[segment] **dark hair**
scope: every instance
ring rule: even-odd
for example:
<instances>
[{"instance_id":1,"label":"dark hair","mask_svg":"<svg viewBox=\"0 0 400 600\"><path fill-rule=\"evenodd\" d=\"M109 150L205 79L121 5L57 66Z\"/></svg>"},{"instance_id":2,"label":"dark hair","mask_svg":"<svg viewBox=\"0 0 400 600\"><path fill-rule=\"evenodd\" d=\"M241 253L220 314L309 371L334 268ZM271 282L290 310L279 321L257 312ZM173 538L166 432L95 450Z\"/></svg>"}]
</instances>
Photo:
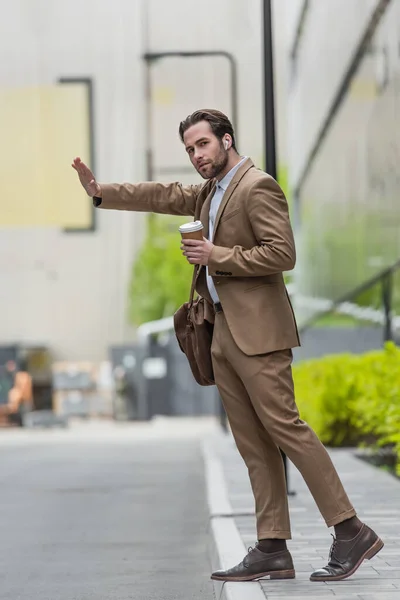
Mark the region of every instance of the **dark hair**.
<instances>
[{"instance_id":1,"label":"dark hair","mask_svg":"<svg viewBox=\"0 0 400 600\"><path fill-rule=\"evenodd\" d=\"M225 134L229 134L232 139L232 148L237 152L236 145L235 136L232 124L226 115L217 110L211 109L204 109L200 110L197 110L180 123L179 129L179 133L182 143L184 140L184 133L192 126L202 121L208 122L215 136L221 140Z\"/></svg>"}]
</instances>

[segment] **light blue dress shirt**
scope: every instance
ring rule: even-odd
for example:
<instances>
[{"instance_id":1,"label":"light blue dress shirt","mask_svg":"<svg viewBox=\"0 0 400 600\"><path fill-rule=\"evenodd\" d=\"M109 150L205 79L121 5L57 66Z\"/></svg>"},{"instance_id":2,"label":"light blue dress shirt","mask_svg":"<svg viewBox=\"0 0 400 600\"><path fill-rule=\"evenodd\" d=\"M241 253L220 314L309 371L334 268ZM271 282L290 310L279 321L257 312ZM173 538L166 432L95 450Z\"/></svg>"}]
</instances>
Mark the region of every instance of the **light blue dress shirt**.
<instances>
[{"instance_id":1,"label":"light blue dress shirt","mask_svg":"<svg viewBox=\"0 0 400 600\"><path fill-rule=\"evenodd\" d=\"M214 225L220 204L227 189L234 176L240 167L247 159L247 157L243 157L241 161L230 170L221 181L217 183L215 192L211 202L209 214L209 240L213 240ZM209 274L208 265L206 270L207 278L207 283L209 292L214 303L220 302L212 277Z\"/></svg>"}]
</instances>

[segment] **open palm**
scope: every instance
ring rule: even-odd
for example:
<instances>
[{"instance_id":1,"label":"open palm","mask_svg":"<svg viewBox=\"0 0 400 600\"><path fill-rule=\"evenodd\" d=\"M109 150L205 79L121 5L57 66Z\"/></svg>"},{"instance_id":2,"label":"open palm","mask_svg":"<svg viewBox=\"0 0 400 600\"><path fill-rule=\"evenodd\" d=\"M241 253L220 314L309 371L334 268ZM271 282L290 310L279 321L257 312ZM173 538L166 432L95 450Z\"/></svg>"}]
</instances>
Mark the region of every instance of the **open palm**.
<instances>
[{"instance_id":1,"label":"open palm","mask_svg":"<svg viewBox=\"0 0 400 600\"><path fill-rule=\"evenodd\" d=\"M77 172L81 183L87 194L92 197L95 196L101 196L101 189L100 185L96 182L95 178L91 170L83 163L79 157L78 157L73 160L72 166Z\"/></svg>"}]
</instances>

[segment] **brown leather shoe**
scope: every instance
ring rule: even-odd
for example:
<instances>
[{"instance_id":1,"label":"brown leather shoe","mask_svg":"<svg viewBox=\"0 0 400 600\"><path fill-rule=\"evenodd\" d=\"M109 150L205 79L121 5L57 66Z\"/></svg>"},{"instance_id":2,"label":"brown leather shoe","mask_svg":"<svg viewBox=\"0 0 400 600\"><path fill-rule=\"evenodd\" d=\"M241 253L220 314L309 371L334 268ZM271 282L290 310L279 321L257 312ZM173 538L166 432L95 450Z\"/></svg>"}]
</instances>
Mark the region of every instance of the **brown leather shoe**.
<instances>
[{"instance_id":1,"label":"brown leather shoe","mask_svg":"<svg viewBox=\"0 0 400 600\"><path fill-rule=\"evenodd\" d=\"M295 578L295 572L291 555L288 550L271 553L265 553L260 551L257 547L250 548L248 553L241 563L225 571L220 570L215 572L211 575L211 579L223 581L250 581L263 578L274 579L291 579Z\"/></svg>"},{"instance_id":2,"label":"brown leather shoe","mask_svg":"<svg viewBox=\"0 0 400 600\"><path fill-rule=\"evenodd\" d=\"M363 525L356 537L350 540L339 540L333 536L334 540L330 552L328 565L327 566L312 573L310 581L339 581L347 578L354 574L364 560L373 558L382 548L384 544L374 531L364 524Z\"/></svg>"}]
</instances>

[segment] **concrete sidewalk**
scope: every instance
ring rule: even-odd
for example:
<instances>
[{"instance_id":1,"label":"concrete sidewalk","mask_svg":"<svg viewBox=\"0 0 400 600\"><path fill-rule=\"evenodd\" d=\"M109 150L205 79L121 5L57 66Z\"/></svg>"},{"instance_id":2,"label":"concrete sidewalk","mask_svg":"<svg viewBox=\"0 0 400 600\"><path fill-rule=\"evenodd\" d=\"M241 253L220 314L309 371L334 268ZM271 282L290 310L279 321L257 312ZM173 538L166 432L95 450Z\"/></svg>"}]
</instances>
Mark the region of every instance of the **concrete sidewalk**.
<instances>
[{"instance_id":1,"label":"concrete sidewalk","mask_svg":"<svg viewBox=\"0 0 400 600\"><path fill-rule=\"evenodd\" d=\"M345 600L400 600L400 482L390 475L356 458L353 450L334 450L330 453L344 483L345 487L361 518L376 530L385 543L383 550L372 561L366 561L352 577L342 582L330 583L315 583L308 581L312 571L326 565L332 538L333 529L327 529L313 500L301 476L289 462L289 489L297 493L289 499L292 524L292 539L288 543L296 568L296 580L240 583L226 583L214 582L216 600L279 600L289 597L293 600L305 600L309 598ZM246 469L231 437L222 433L205 442L203 452L205 460L210 516L210 556L213 569L231 567L242 559L249 546L254 546L256 539L253 499Z\"/></svg>"}]
</instances>

